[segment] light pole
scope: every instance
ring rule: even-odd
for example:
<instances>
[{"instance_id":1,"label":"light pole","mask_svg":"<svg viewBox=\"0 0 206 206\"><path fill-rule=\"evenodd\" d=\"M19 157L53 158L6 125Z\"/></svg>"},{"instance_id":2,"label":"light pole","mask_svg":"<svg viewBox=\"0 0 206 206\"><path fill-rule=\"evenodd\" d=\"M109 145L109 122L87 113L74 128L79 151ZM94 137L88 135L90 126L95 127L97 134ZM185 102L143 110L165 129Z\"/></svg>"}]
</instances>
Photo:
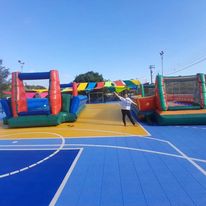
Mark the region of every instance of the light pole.
<instances>
[{"instance_id":1,"label":"light pole","mask_svg":"<svg viewBox=\"0 0 206 206\"><path fill-rule=\"evenodd\" d=\"M153 83L153 69L155 69L155 65L151 65L149 66L150 72L151 84Z\"/></svg>"},{"instance_id":2,"label":"light pole","mask_svg":"<svg viewBox=\"0 0 206 206\"><path fill-rule=\"evenodd\" d=\"M23 68L25 63L20 60L18 60L19 65L20 63L21 72L23 72Z\"/></svg>"},{"instance_id":3,"label":"light pole","mask_svg":"<svg viewBox=\"0 0 206 206\"><path fill-rule=\"evenodd\" d=\"M161 59L161 63L162 75L162 77L164 73L163 70L163 60L164 52L162 50L160 53Z\"/></svg>"}]
</instances>

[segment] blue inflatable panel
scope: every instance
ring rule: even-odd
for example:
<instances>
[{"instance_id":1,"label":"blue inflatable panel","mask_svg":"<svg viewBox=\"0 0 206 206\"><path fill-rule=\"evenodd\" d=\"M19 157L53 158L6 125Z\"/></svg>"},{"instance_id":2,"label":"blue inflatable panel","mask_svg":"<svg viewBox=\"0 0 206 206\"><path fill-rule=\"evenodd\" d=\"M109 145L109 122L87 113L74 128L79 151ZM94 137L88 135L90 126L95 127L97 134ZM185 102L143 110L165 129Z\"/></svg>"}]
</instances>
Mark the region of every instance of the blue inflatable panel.
<instances>
[{"instance_id":1,"label":"blue inflatable panel","mask_svg":"<svg viewBox=\"0 0 206 206\"><path fill-rule=\"evenodd\" d=\"M50 72L39 72L37 73L19 73L19 74L18 76L20 80L31 80L46 79L50 79Z\"/></svg>"},{"instance_id":2,"label":"blue inflatable panel","mask_svg":"<svg viewBox=\"0 0 206 206\"><path fill-rule=\"evenodd\" d=\"M0 123L5 116L5 113L0 113Z\"/></svg>"},{"instance_id":3,"label":"blue inflatable panel","mask_svg":"<svg viewBox=\"0 0 206 206\"><path fill-rule=\"evenodd\" d=\"M6 114L6 118L8 118L12 117L11 102L10 100L6 99L1 99L0 102L2 106L2 108L5 114Z\"/></svg>"},{"instance_id":4,"label":"blue inflatable panel","mask_svg":"<svg viewBox=\"0 0 206 206\"><path fill-rule=\"evenodd\" d=\"M70 109L70 113L72 113L78 116L78 115L82 109L83 109L86 104L87 100L87 96L79 95L74 97L73 96Z\"/></svg>"},{"instance_id":5,"label":"blue inflatable panel","mask_svg":"<svg viewBox=\"0 0 206 206\"><path fill-rule=\"evenodd\" d=\"M95 82L89 82L87 86L86 90L93 90L95 88L96 84Z\"/></svg>"},{"instance_id":6,"label":"blue inflatable panel","mask_svg":"<svg viewBox=\"0 0 206 206\"><path fill-rule=\"evenodd\" d=\"M70 84L60 84L60 88L63 88L72 87L73 83L68 83Z\"/></svg>"},{"instance_id":7,"label":"blue inflatable panel","mask_svg":"<svg viewBox=\"0 0 206 206\"><path fill-rule=\"evenodd\" d=\"M49 100L46 98L30 98L32 99L27 99L28 112L39 111L46 111L46 112L50 111Z\"/></svg>"},{"instance_id":8,"label":"blue inflatable panel","mask_svg":"<svg viewBox=\"0 0 206 206\"><path fill-rule=\"evenodd\" d=\"M28 112L21 112L20 111L19 116L38 115L49 115L50 113L49 100L46 98L33 98L31 99L27 99Z\"/></svg>"},{"instance_id":9,"label":"blue inflatable panel","mask_svg":"<svg viewBox=\"0 0 206 206\"><path fill-rule=\"evenodd\" d=\"M21 116L37 115L49 115L50 113L50 111L30 111L26 112L19 112L18 115Z\"/></svg>"}]
</instances>

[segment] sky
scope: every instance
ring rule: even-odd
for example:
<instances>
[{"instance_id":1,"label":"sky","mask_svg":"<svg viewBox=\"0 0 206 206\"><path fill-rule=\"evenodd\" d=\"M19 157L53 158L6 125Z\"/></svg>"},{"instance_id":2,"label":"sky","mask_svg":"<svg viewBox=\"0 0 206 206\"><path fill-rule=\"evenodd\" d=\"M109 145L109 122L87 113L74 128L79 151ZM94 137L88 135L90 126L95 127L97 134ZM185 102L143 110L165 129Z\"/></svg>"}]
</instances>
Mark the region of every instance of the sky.
<instances>
[{"instance_id":1,"label":"sky","mask_svg":"<svg viewBox=\"0 0 206 206\"><path fill-rule=\"evenodd\" d=\"M161 62L160 51L164 51L163 66L163 71L165 75L171 74L176 75L188 75L200 72L206 73L206 60L200 63L179 72L177 71L206 57L206 0L28 0L0 0L0 6L1 10L0 15L0 59L3 59L3 64L9 68L11 72L16 71L21 71L18 59L25 63L22 72L42 72L56 69L59 71L61 83L68 83L74 80L75 76L90 71L100 72L105 79L114 80L118 80L139 79L143 82L150 81L150 76L149 65L155 65L154 74L161 73Z\"/></svg>"}]
</instances>

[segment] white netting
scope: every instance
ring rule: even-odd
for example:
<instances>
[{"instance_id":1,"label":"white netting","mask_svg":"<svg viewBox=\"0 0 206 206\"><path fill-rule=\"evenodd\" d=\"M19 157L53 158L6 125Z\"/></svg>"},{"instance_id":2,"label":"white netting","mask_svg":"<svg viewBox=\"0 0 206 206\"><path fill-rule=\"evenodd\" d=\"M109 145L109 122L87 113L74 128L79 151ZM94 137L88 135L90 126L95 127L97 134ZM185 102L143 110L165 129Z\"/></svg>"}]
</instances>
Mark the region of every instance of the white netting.
<instances>
[{"instance_id":1,"label":"white netting","mask_svg":"<svg viewBox=\"0 0 206 206\"><path fill-rule=\"evenodd\" d=\"M176 77L164 78L164 82L166 91L167 98L169 102L179 101L180 102L189 102L193 103L200 104L200 95L198 82L196 76L189 76L187 77Z\"/></svg>"}]
</instances>

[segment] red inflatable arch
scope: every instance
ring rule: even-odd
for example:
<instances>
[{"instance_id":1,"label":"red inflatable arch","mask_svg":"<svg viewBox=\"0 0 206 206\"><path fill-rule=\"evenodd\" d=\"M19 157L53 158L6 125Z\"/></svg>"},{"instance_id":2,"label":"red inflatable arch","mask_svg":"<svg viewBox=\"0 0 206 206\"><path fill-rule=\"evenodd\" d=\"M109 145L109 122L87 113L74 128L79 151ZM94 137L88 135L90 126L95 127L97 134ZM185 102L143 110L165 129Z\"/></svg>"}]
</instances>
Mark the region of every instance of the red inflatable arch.
<instances>
[{"instance_id":1,"label":"red inflatable arch","mask_svg":"<svg viewBox=\"0 0 206 206\"><path fill-rule=\"evenodd\" d=\"M51 70L50 72L30 73L25 73L13 72L12 75L12 89L11 100L13 116L17 117L19 112L26 112L28 111L26 98L26 94L25 89L23 84L23 80L32 80L45 79L49 79L49 88L48 97L50 102L51 114L55 115L59 113L61 109L61 94L59 77L58 72L57 70Z\"/></svg>"}]
</instances>

